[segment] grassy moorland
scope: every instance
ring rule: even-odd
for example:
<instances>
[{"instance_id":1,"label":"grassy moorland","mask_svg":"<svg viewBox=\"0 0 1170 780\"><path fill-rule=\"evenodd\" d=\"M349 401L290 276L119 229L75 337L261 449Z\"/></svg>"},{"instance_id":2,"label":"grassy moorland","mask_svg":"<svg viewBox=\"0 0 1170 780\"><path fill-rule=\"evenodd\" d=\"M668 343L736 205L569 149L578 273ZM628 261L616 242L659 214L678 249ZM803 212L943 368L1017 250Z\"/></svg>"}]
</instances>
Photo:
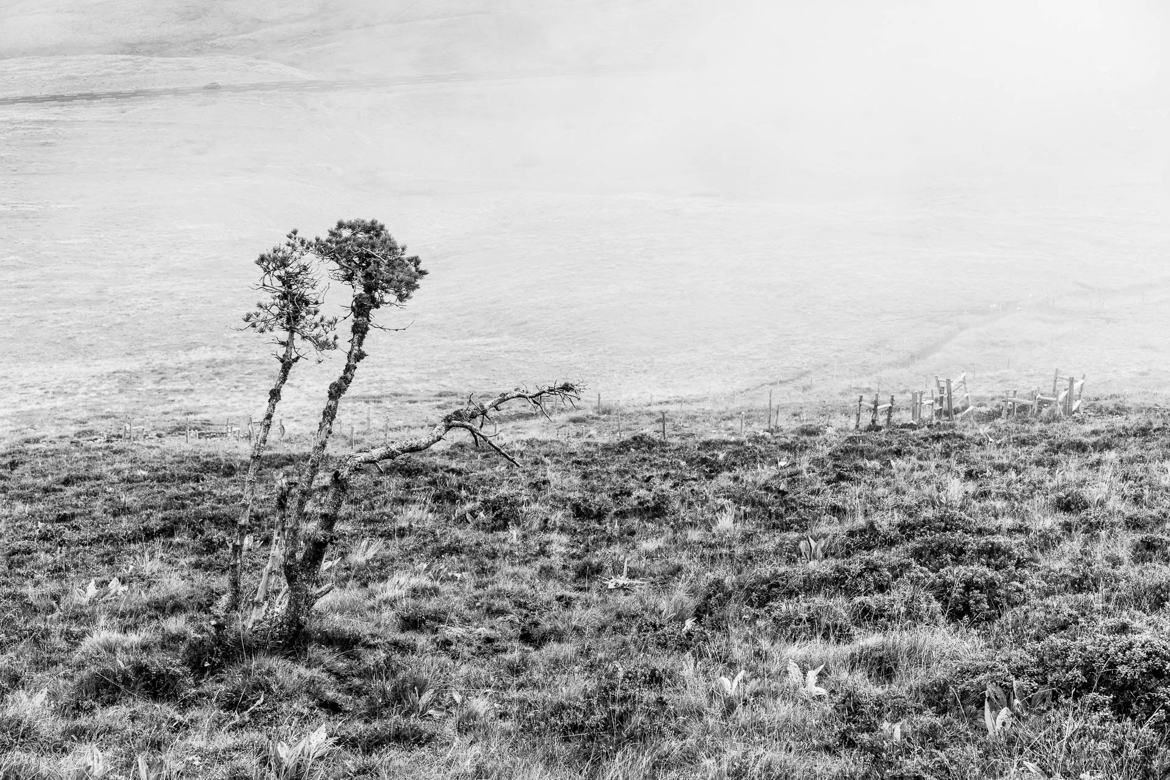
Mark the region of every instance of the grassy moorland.
<instances>
[{"instance_id":1,"label":"grassy moorland","mask_svg":"<svg viewBox=\"0 0 1170 780\"><path fill-rule=\"evenodd\" d=\"M218 452L90 438L26 439L0 451L0 776L7 778L107 777L194 778L645 778L1151 778L1170 770L1166 719L1170 709L1170 421L1158 413L1099 409L1073 422L1005 421L982 426L858 433L808 425L769 436L696 438L666 443L642 436L611 442L533 440L515 449L523 468L507 468L485 451L459 445L398 462L390 475L358 487L332 573L336 587L314 614L311 645L292 657L257 650L210 616L224 589L227 548L241 487L240 459ZM277 454L266 463L273 473L295 461L296 454ZM990 734L984 715L989 684L996 700Z\"/></svg>"}]
</instances>

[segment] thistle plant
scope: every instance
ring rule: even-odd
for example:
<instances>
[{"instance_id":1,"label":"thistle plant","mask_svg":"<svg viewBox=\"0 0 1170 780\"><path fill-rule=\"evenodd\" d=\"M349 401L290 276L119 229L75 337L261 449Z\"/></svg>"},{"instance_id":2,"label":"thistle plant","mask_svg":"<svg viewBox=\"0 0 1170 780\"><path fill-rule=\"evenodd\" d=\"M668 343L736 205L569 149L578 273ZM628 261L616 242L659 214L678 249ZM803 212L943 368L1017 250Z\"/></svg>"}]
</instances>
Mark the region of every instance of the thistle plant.
<instances>
[{"instance_id":1,"label":"thistle plant","mask_svg":"<svg viewBox=\"0 0 1170 780\"><path fill-rule=\"evenodd\" d=\"M818 685L818 677L824 668L824 664L812 669L802 672L795 660L789 658L786 669L789 683L796 688L801 695L807 698L813 698L827 695L828 691Z\"/></svg>"},{"instance_id":2,"label":"thistle plant","mask_svg":"<svg viewBox=\"0 0 1170 780\"><path fill-rule=\"evenodd\" d=\"M1010 693L1005 692L1001 687L993 683L989 683L985 691L984 722L990 738L995 738L1003 733L1014 721L1023 719L1037 710L1049 704L1052 699L1052 689L1042 689L1034 692L1023 682L1013 679Z\"/></svg>"},{"instance_id":3,"label":"thistle plant","mask_svg":"<svg viewBox=\"0 0 1170 780\"><path fill-rule=\"evenodd\" d=\"M742 707L749 695L757 687L746 680L746 670L742 669L732 678L720 676L717 680L725 714L729 715Z\"/></svg>"},{"instance_id":4,"label":"thistle plant","mask_svg":"<svg viewBox=\"0 0 1170 780\"><path fill-rule=\"evenodd\" d=\"M334 741L328 735L324 724L298 741L290 744L282 740L270 741L269 767L272 780L307 780L318 774L316 770L324 758L335 749Z\"/></svg>"},{"instance_id":5,"label":"thistle plant","mask_svg":"<svg viewBox=\"0 0 1170 780\"><path fill-rule=\"evenodd\" d=\"M823 539L817 540L810 536L805 539L800 541L799 548L802 559L807 562L818 561L823 560L826 554L826 548L828 539Z\"/></svg>"}]
</instances>

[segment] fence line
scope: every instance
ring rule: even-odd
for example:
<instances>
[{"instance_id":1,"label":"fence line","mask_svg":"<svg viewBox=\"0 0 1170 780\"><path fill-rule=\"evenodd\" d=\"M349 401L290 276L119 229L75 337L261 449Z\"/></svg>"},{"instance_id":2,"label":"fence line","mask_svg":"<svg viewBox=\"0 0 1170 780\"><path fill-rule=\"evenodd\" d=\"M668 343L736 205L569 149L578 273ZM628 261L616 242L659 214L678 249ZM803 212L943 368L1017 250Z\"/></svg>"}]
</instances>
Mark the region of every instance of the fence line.
<instances>
[{"instance_id":1,"label":"fence line","mask_svg":"<svg viewBox=\"0 0 1170 780\"><path fill-rule=\"evenodd\" d=\"M1012 389L990 399L998 406L975 407L966 373L954 378L935 376L927 398L927 390L911 391L908 403L900 404L894 395L884 396L875 392L871 399L859 394L855 407L845 414L856 430L861 430L863 421L868 420L867 431L895 427L897 414L908 413L911 426L955 424L982 413L998 412L1002 418L1016 418L1022 413L1035 418L1047 411L1058 417L1071 417L1083 409L1085 376L1062 375L1059 369L1054 372L1050 394L1037 388L1025 393ZM181 427L151 430L148 425L129 415L122 424L120 438L130 441L181 435L187 444L209 439L226 443L232 440L251 443L259 433L259 422L251 415L223 418L222 424L186 413ZM610 440L645 434L668 442L671 437L671 422L676 433L683 430L682 424L686 417L672 421L666 409L645 410L651 422L639 425L620 401L606 406L599 392L590 411L598 418L609 418L612 423L603 434ZM774 390L768 389L767 404L756 408L764 412L762 428L751 424L748 409L738 411L738 433L741 437L761 433L773 433L780 428L781 404L776 402ZM373 422L371 406L367 404L361 445L367 447L380 432L379 443L390 441L390 417L386 417L378 430ZM337 439L354 451L359 447L359 426L348 420L348 433L339 425ZM273 427L274 438L282 442L287 434L283 419L276 418ZM734 434L736 419L723 417L720 423L728 433ZM824 402L825 424L830 425L832 402ZM804 406L792 414L803 422L806 418ZM558 439L567 425L554 423ZM579 417L568 422L581 422Z\"/></svg>"}]
</instances>

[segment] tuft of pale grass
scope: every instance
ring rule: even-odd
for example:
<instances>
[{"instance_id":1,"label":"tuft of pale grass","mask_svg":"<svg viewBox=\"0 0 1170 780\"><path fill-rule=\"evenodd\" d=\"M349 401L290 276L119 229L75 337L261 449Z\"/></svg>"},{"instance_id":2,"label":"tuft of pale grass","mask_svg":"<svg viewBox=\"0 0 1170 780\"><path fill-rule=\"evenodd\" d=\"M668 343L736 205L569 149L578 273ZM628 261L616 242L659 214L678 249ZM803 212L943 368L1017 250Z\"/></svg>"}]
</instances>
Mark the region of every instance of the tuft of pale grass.
<instances>
[{"instance_id":1,"label":"tuft of pale grass","mask_svg":"<svg viewBox=\"0 0 1170 780\"><path fill-rule=\"evenodd\" d=\"M150 641L150 637L146 632L140 631L125 632L99 627L82 640L78 647L78 652L82 654L105 654L114 655L120 651L125 652L140 649Z\"/></svg>"},{"instance_id":2,"label":"tuft of pale grass","mask_svg":"<svg viewBox=\"0 0 1170 780\"><path fill-rule=\"evenodd\" d=\"M356 573L369 566L374 560L378 558L385 549L385 544L383 540L366 537L355 543L346 556L346 562L352 571Z\"/></svg>"},{"instance_id":3,"label":"tuft of pale grass","mask_svg":"<svg viewBox=\"0 0 1170 780\"><path fill-rule=\"evenodd\" d=\"M372 586L370 590L370 596L375 603L400 602L410 598L438 595L440 589L430 576L416 572L398 572L385 580Z\"/></svg>"},{"instance_id":4,"label":"tuft of pale grass","mask_svg":"<svg viewBox=\"0 0 1170 780\"><path fill-rule=\"evenodd\" d=\"M739 512L735 507L729 506L723 506L715 514L711 524L711 529L714 533L722 535L728 535L734 533L736 529Z\"/></svg>"}]
</instances>

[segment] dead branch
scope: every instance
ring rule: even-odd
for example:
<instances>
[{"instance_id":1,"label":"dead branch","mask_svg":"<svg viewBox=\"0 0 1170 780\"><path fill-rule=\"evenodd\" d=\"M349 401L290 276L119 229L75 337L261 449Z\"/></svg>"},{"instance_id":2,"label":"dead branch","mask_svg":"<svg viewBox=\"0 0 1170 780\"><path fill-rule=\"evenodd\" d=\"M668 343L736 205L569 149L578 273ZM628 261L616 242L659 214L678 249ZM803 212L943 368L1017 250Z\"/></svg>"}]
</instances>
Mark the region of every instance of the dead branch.
<instances>
[{"instance_id":1,"label":"dead branch","mask_svg":"<svg viewBox=\"0 0 1170 780\"><path fill-rule=\"evenodd\" d=\"M509 403L522 401L543 415L549 417L546 405L551 402L572 403L580 399L580 387L568 382L544 387L531 392L521 389L501 393L486 404L470 396L465 407L449 413L425 435L375 448L352 455L345 460L339 469L342 479L347 479L363 466L376 465L412 453L426 450L438 443L454 430L466 430L475 441L485 443L514 465L518 465L516 461L491 440L491 436L483 433L482 426L486 423L496 424L493 415Z\"/></svg>"}]
</instances>

